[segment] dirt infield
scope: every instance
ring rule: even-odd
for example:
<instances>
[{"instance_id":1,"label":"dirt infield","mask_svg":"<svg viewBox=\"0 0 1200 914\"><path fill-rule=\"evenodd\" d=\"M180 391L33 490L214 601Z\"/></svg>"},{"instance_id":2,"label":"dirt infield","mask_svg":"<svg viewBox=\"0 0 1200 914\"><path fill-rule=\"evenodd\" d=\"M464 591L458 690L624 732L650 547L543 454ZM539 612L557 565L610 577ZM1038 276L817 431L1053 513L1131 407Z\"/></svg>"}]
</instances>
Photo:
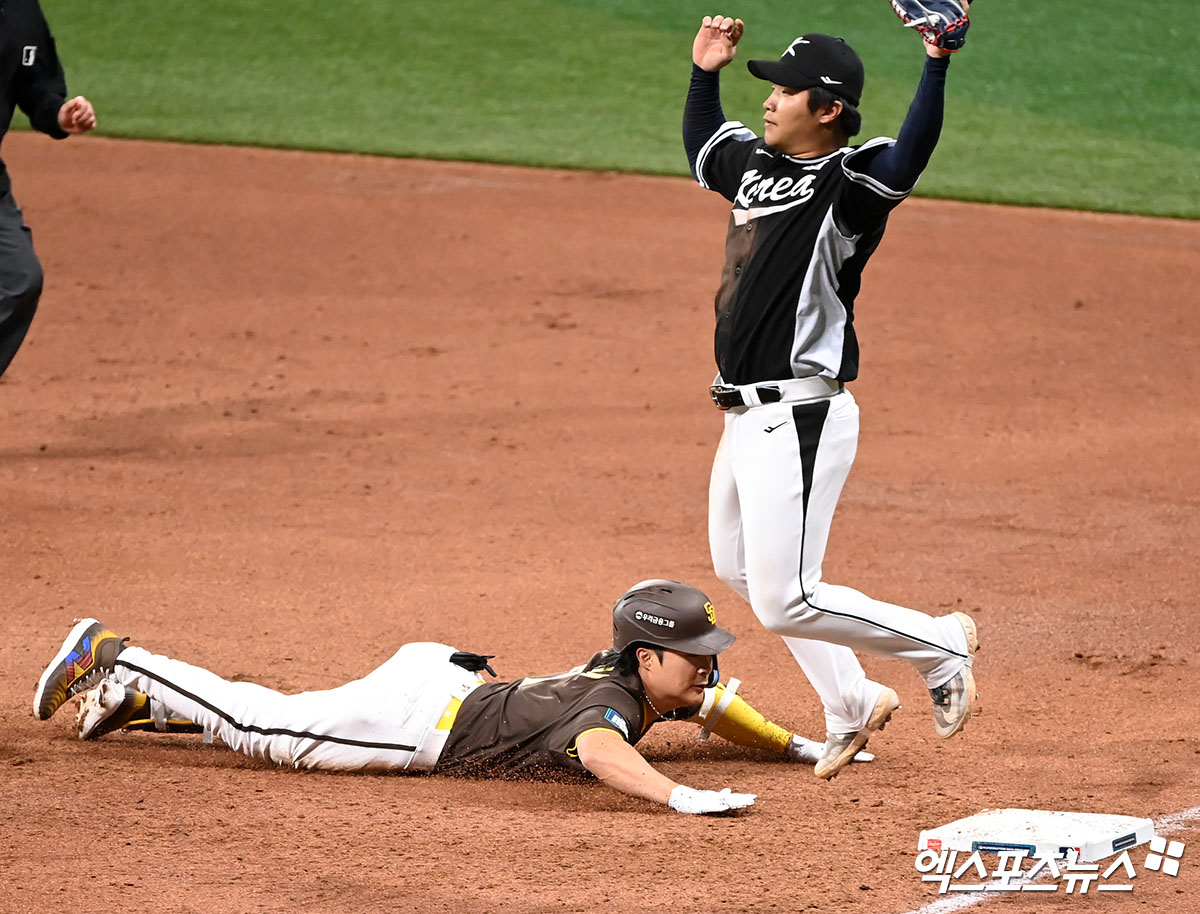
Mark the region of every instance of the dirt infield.
<instances>
[{"instance_id":1,"label":"dirt infield","mask_svg":"<svg viewBox=\"0 0 1200 914\"><path fill-rule=\"evenodd\" d=\"M71 737L72 705L44 724L29 715L33 685L75 616L95 615L144 646L288 691L331 686L366 672L407 640L442 640L493 654L503 678L579 664L609 637L608 607L630 582L660 575L704 587L739 640L722 664L763 712L819 739L818 702L782 644L713 576L706 549L704 492L721 418L709 402L711 297L720 268L726 211L721 200L679 180L249 150L13 135L3 149L47 272L47 290L27 344L0 385L3 604L0 635L0 911L309 912L808 911L901 914L938 900L913 868L918 831L991 806L1014 806L1161 816L1200 806L1200 564L1200 385L1195 280L1200 271L1200 224L916 201L899 208L859 298L863 440L832 534L826 579L935 613L968 608L979 620L984 648L976 667L985 713L944 745L934 737L922 684L905 665L865 657L867 673L898 688L906 707L872 747L880 758L823 784L806 769L695 741L687 724L659 725L643 744L655 764L686 784L757 791L761 803L737 819L683 818L590 784L320 775L270 769L194 737L126 734L83 745ZM1178 878L1140 872L1132 895L989 897L981 911L1200 911L1200 822L1173 835L1190 843Z\"/></svg>"}]
</instances>

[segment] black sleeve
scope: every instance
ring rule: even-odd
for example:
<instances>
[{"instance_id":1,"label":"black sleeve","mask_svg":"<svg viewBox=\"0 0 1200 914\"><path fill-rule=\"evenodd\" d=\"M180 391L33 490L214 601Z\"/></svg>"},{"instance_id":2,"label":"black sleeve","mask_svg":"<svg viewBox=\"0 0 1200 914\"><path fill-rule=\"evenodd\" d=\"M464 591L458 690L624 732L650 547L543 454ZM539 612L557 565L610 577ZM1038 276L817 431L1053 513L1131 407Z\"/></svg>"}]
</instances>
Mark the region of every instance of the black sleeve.
<instances>
[{"instance_id":1,"label":"black sleeve","mask_svg":"<svg viewBox=\"0 0 1200 914\"><path fill-rule=\"evenodd\" d=\"M726 122L720 99L719 72L709 72L693 63L690 83L683 118L683 140L691 171L695 175L697 158L703 146Z\"/></svg>"},{"instance_id":2,"label":"black sleeve","mask_svg":"<svg viewBox=\"0 0 1200 914\"><path fill-rule=\"evenodd\" d=\"M950 58L928 58L915 95L895 143L881 150L863 165L862 171L887 187L898 190L911 190L927 165L939 139L943 121L945 81Z\"/></svg>"},{"instance_id":3,"label":"black sleeve","mask_svg":"<svg viewBox=\"0 0 1200 914\"><path fill-rule=\"evenodd\" d=\"M717 191L730 200L734 200L740 181L757 138L749 129L739 122L725 120L719 97L719 74L706 71L693 64L691 81L684 111L683 128L684 144L693 176L702 187Z\"/></svg>"},{"instance_id":4,"label":"black sleeve","mask_svg":"<svg viewBox=\"0 0 1200 914\"><path fill-rule=\"evenodd\" d=\"M945 82L950 58L927 58L922 76L897 140L873 140L843 158L842 167L849 181L837 212L839 225L850 234L859 234L884 220L888 212L909 195L929 161L939 139L943 120Z\"/></svg>"},{"instance_id":5,"label":"black sleeve","mask_svg":"<svg viewBox=\"0 0 1200 914\"><path fill-rule=\"evenodd\" d=\"M34 4L30 33L25 37L23 52L14 77L15 102L29 118L34 128L55 138L64 138L69 135L58 125L57 117L67 93L64 74L57 53L55 43L41 10Z\"/></svg>"}]
</instances>

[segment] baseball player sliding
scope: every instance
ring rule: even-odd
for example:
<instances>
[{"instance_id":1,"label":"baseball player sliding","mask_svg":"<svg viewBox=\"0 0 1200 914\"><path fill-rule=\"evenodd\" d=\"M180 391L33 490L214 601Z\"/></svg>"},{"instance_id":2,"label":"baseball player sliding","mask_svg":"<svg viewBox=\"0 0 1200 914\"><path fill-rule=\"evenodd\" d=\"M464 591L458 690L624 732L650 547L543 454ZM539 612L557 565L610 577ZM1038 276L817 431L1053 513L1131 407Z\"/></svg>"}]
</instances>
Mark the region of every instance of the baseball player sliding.
<instances>
[{"instance_id":1,"label":"baseball player sliding","mask_svg":"<svg viewBox=\"0 0 1200 914\"><path fill-rule=\"evenodd\" d=\"M614 789L692 814L725 812L753 804L755 794L695 789L676 783L653 768L634 746L659 720L688 720L737 744L812 763L822 746L790 733L764 719L736 694L736 679L720 685L715 660L735 639L717 624L713 606L702 592L675 581L651 580L638 583L619 599L613 610L613 646L570 672L505 682L484 682L489 658L433 643L408 643L368 676L333 689L286 695L250 682L230 682L204 669L129 645L93 618L82 620L73 628L41 676L34 697L34 716L47 720L68 698L90 687L77 712L77 733L86 740L123 728L206 730L240 753L291 767L344 771L562 771L589 772Z\"/></svg>"},{"instance_id":2,"label":"baseball player sliding","mask_svg":"<svg viewBox=\"0 0 1200 914\"><path fill-rule=\"evenodd\" d=\"M821 778L834 777L901 706L895 690L866 678L855 649L905 659L917 670L931 693L936 732L945 739L961 731L978 700L971 666L978 644L976 623L963 612L937 618L822 581L822 563L835 506L856 454L860 411L846 385L858 376L859 349L852 320L863 268L881 240L889 212L907 197L930 158L939 136L950 50L961 46L967 25L965 5L935 0L949 15L935 15L928 0L911 14L895 0L898 14L926 36L924 72L897 140L874 138L858 146L847 145L860 128L864 67L857 53L842 39L812 32L795 39L777 60L750 60L749 72L772 85L763 106L763 139L722 113L718 73L733 60L745 27L741 19L706 16L694 42L692 74L683 123L684 143L695 180L732 202L724 267L716 297L715 355L719 372L710 395L726 416L711 475L708 530L716 574L748 601L765 627L780 634L823 702L828 733L814 772Z\"/></svg>"}]
</instances>

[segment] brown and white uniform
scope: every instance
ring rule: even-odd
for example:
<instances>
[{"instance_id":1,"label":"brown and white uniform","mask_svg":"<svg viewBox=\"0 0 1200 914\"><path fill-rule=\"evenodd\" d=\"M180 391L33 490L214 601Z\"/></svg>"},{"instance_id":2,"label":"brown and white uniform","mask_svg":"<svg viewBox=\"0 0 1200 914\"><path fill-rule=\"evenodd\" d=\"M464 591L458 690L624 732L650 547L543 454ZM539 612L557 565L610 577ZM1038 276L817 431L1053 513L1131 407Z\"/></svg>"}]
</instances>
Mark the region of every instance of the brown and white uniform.
<instances>
[{"instance_id":1,"label":"brown and white uniform","mask_svg":"<svg viewBox=\"0 0 1200 914\"><path fill-rule=\"evenodd\" d=\"M611 665L612 652L597 653L587 665L560 674L487 684L478 673L450 661L456 648L436 643L413 643L402 646L388 661L364 677L333 689L287 695L250 682L231 682L201 668L135 647L127 647L117 656L112 677L211 732L236 751L291 767L333 770L421 770L491 772L554 768L583 771L576 750L577 737L590 730L606 728L634 745L650 727L638 677L618 675ZM679 719L693 716L698 709L691 707L671 716Z\"/></svg>"}]
</instances>

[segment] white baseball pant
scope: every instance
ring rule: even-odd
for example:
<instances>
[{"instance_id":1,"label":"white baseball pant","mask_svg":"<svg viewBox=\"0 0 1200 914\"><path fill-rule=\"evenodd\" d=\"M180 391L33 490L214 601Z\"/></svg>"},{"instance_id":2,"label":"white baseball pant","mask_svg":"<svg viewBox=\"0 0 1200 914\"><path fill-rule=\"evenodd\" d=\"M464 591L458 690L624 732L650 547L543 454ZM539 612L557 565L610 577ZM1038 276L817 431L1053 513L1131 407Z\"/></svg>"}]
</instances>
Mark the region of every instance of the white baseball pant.
<instances>
[{"instance_id":1,"label":"white baseball pant","mask_svg":"<svg viewBox=\"0 0 1200 914\"><path fill-rule=\"evenodd\" d=\"M446 743L454 714L462 700L481 682L478 675L448 661L455 648L438 643L404 644L389 660L362 678L332 689L288 695L250 682L230 682L205 669L129 646L116 657L112 677L209 730L235 751L291 767L342 771L432 769Z\"/></svg>"},{"instance_id":2,"label":"white baseball pant","mask_svg":"<svg viewBox=\"0 0 1200 914\"><path fill-rule=\"evenodd\" d=\"M832 397L802 402L784 402L729 409L711 473L709 504L709 539L716 574L749 602L758 618L769 630L780 634L823 702L828 732L839 734L860 730L866 723L883 686L866 678L854 650L907 659L931 688L940 686L958 672L969 657L963 627L952 617L937 617L870 598L850 588L822 581L822 565L834 511L856 453L860 412L852 395L845 389Z\"/></svg>"}]
</instances>

